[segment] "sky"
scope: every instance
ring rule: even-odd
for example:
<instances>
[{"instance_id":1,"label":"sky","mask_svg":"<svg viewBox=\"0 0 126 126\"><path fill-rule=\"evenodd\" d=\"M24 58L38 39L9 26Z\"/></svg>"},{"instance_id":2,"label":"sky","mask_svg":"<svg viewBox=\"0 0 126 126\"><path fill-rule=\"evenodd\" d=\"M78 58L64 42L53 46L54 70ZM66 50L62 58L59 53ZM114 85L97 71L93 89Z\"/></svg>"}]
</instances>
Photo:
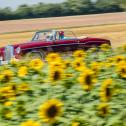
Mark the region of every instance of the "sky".
<instances>
[{"instance_id":1,"label":"sky","mask_svg":"<svg viewBox=\"0 0 126 126\"><path fill-rule=\"evenodd\" d=\"M0 8L3 8L8 6L9 7L13 8L14 9L18 6L22 4L26 4L30 5L40 3L38 2L52 3L56 3L66 1L64 0L0 0Z\"/></svg>"}]
</instances>

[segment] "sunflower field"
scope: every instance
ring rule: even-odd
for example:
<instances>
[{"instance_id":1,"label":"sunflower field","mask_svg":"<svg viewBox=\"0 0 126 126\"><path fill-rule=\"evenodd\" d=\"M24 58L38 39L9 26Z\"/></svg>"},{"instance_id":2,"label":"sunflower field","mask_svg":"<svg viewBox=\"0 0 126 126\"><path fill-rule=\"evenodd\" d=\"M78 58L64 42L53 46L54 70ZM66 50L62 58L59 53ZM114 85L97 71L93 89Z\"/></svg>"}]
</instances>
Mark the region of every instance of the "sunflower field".
<instances>
[{"instance_id":1,"label":"sunflower field","mask_svg":"<svg viewBox=\"0 0 126 126\"><path fill-rule=\"evenodd\" d=\"M48 54L45 61L41 61L40 59L36 59L23 61L17 61L13 58L8 65L0 66L0 126L126 126L126 60L126 45L113 49L106 45L102 45L100 49L94 48L89 49L88 51L78 50L68 57L63 56L57 53L52 53Z\"/></svg>"}]
</instances>

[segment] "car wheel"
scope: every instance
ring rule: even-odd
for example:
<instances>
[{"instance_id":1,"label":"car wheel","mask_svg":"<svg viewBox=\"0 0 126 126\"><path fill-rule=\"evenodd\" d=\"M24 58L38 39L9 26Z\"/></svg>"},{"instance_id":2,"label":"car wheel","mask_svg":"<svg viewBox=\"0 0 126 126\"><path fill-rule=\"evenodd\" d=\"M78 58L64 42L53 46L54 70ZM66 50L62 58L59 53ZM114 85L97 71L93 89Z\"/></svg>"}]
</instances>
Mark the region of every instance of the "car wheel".
<instances>
[{"instance_id":1,"label":"car wheel","mask_svg":"<svg viewBox=\"0 0 126 126\"><path fill-rule=\"evenodd\" d=\"M43 56L41 52L37 51L32 51L34 52L30 52L26 54L24 54L26 55L22 58L27 60L36 59L41 59L42 61L43 57Z\"/></svg>"}]
</instances>

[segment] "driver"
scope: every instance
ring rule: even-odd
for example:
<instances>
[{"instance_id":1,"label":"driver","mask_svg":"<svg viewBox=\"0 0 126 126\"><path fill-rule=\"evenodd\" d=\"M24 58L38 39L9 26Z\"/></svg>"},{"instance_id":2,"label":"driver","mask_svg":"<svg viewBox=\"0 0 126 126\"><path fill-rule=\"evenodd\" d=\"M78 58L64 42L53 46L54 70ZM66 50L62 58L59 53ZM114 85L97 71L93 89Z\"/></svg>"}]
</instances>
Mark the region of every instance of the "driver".
<instances>
[{"instance_id":1,"label":"driver","mask_svg":"<svg viewBox=\"0 0 126 126\"><path fill-rule=\"evenodd\" d=\"M64 39L64 31L60 31L59 34L59 38L60 40Z\"/></svg>"}]
</instances>

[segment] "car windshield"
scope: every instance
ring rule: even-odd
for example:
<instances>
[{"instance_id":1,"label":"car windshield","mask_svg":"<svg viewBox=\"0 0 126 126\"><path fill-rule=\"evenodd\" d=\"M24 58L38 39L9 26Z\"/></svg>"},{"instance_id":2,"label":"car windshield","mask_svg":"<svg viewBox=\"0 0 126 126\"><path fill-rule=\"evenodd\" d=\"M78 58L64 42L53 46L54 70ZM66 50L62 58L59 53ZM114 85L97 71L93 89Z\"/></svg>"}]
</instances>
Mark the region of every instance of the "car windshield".
<instances>
[{"instance_id":1,"label":"car windshield","mask_svg":"<svg viewBox=\"0 0 126 126\"><path fill-rule=\"evenodd\" d=\"M49 39L49 37L51 37L52 35L51 35L52 34L52 31L48 31L48 32L46 31L44 32L44 31L43 32L37 32L34 36L33 38L32 41L40 41L40 40L46 41L47 39ZM50 39L51 39L51 38ZM53 39L53 38L52 39Z\"/></svg>"},{"instance_id":2,"label":"car windshield","mask_svg":"<svg viewBox=\"0 0 126 126\"><path fill-rule=\"evenodd\" d=\"M49 41L64 40L68 40L77 39L74 34L73 32L69 31L57 31L53 30L51 31L47 31L37 32L34 36L32 40L33 41Z\"/></svg>"}]
</instances>

